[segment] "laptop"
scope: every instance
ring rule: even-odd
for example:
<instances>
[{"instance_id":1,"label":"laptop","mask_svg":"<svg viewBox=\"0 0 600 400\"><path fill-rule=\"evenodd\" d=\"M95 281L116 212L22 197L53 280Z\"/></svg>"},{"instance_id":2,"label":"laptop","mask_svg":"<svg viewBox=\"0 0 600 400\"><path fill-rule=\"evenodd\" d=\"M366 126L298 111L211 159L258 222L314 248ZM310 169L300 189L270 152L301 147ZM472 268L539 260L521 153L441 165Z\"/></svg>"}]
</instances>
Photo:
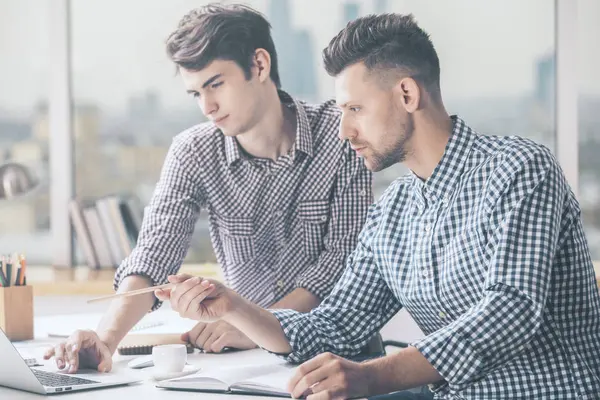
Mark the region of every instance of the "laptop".
<instances>
[{"instance_id":1,"label":"laptop","mask_svg":"<svg viewBox=\"0 0 600 400\"><path fill-rule=\"evenodd\" d=\"M90 373L65 374L29 367L18 351L9 340L2 329L0 329L0 371L0 386L4 386L40 394L50 394L67 393L72 391L83 390L123 385L139 381L130 377L126 377L94 371Z\"/></svg>"}]
</instances>

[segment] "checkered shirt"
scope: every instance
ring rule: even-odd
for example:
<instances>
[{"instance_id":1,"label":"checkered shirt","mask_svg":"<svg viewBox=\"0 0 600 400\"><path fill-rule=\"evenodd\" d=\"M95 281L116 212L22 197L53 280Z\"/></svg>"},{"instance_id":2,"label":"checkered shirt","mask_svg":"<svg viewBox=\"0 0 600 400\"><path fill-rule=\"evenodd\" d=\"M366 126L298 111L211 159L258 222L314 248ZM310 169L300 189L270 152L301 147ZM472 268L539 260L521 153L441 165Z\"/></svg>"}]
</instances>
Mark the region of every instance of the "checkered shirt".
<instances>
[{"instance_id":1,"label":"checkered shirt","mask_svg":"<svg viewBox=\"0 0 600 400\"><path fill-rule=\"evenodd\" d=\"M356 246L358 234L364 224L369 205L373 202L371 187L373 177L346 142L341 142L337 137L340 113L332 101L316 105L309 105L293 99L284 92L279 91L283 104L295 111L297 122L296 138L290 151L276 160L251 158L239 146L235 138L225 136L212 122L195 126L175 137L164 164L160 179L150 202L146 208L138 242L131 255L122 262L115 275L115 290L125 276L136 274L149 276L155 285L165 283L168 275L177 272L188 249L199 210L208 210L210 235L215 253L227 284L246 298L262 306L269 306L297 288L303 288L321 298L326 297L343 271L347 257Z\"/></svg>"},{"instance_id":2,"label":"checkered shirt","mask_svg":"<svg viewBox=\"0 0 600 400\"><path fill-rule=\"evenodd\" d=\"M413 174L397 179L371 208L357 247L349 258L345 272L331 293L318 308L307 314L284 310L271 311L280 321L293 350L286 358L297 363L325 351L348 356L358 353L372 335L404 306L426 335L413 344L444 378L433 386L436 399L600 399L600 299L588 246L583 232L579 206L552 154L543 147L523 138L482 136L475 133L460 118L454 117L454 129L443 156L431 177L424 182Z\"/></svg>"}]
</instances>

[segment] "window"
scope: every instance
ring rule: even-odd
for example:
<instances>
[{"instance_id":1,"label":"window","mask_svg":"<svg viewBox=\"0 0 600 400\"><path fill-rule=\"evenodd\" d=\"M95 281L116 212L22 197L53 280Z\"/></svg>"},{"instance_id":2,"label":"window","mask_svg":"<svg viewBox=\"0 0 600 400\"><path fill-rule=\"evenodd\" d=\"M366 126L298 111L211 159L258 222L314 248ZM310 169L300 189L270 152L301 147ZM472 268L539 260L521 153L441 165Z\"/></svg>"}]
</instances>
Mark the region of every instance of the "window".
<instances>
[{"instance_id":1,"label":"window","mask_svg":"<svg viewBox=\"0 0 600 400\"><path fill-rule=\"evenodd\" d=\"M600 27L597 22L597 18L600 13L600 3L595 0L579 0L578 5L577 26L578 50L577 69L578 85L579 161L579 198L583 222L593 259L600 260L600 160L598 156L600 152L600 116L597 112L600 108L600 77L597 73L600 69L600 56L597 49L600 38Z\"/></svg>"},{"instance_id":2,"label":"window","mask_svg":"<svg viewBox=\"0 0 600 400\"><path fill-rule=\"evenodd\" d=\"M48 120L47 116L48 44L47 40L49 3L32 0L7 0L0 2L0 52L3 60L0 64L0 134L0 164L11 161L26 165L41 183L34 192L17 199L0 200L0 254L17 253L26 255L30 263L49 263L52 249L49 231L50 227L48 180Z\"/></svg>"},{"instance_id":3,"label":"window","mask_svg":"<svg viewBox=\"0 0 600 400\"><path fill-rule=\"evenodd\" d=\"M321 101L334 96L334 82L322 69L321 51L348 20L367 13L389 11L414 14L422 27L430 33L440 57L442 90L449 112L459 114L474 128L486 134L515 134L532 138L554 148L554 2L542 1L495 0L483 3L469 0L436 3L435 9L429 3L415 0L389 1L256 0L244 2L266 14L272 24L275 43L278 51L283 88L292 94L308 101ZM164 40L187 11L209 1L145 1L89 0L71 2L75 133L76 193L80 196L93 198L112 193L137 196L144 205L148 202L172 137L187 128L204 120L193 99L187 95L165 54ZM205 212L198 222L187 262L214 261ZM376 174L375 191L377 198L391 181L405 172L400 165Z\"/></svg>"}]
</instances>

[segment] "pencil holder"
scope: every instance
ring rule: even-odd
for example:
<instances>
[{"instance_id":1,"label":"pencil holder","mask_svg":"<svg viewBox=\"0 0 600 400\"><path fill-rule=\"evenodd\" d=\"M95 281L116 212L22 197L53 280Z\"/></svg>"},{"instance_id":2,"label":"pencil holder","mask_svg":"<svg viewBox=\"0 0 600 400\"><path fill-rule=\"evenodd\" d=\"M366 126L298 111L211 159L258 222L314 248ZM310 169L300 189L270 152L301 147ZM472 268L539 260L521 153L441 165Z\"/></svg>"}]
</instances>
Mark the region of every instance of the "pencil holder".
<instances>
[{"instance_id":1,"label":"pencil holder","mask_svg":"<svg viewBox=\"0 0 600 400\"><path fill-rule=\"evenodd\" d=\"M33 291L31 286L13 286L11 287L0 287L0 327L11 341L30 340L34 338L33 325Z\"/></svg>"}]
</instances>

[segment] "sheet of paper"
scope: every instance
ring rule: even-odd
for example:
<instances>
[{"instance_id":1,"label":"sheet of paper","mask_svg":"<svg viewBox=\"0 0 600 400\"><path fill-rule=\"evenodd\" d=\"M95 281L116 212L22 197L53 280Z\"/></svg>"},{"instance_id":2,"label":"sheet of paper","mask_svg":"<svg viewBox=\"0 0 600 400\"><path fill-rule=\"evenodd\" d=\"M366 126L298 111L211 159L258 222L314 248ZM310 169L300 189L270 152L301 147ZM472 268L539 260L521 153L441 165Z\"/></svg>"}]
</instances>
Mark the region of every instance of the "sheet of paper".
<instances>
[{"instance_id":1,"label":"sheet of paper","mask_svg":"<svg viewBox=\"0 0 600 400\"><path fill-rule=\"evenodd\" d=\"M198 373L192 376L174 379L173 381L182 382L199 382L198 386L201 388L202 377L215 379L225 383L229 386L245 381L250 381L255 382L255 377L262 375L272 374L277 372L281 374L283 370L287 371L286 367L279 364L269 365L253 364L233 366L209 370L205 368Z\"/></svg>"},{"instance_id":2,"label":"sheet of paper","mask_svg":"<svg viewBox=\"0 0 600 400\"><path fill-rule=\"evenodd\" d=\"M36 317L34 327L34 334L36 338L59 337L68 337L76 330L95 330L104 314L98 313L91 313L89 314L70 314ZM195 326L197 322L192 320L182 318L176 313L169 310L159 311L147 314L132 330L130 334L169 333L181 333L190 329Z\"/></svg>"},{"instance_id":3,"label":"sheet of paper","mask_svg":"<svg viewBox=\"0 0 600 400\"><path fill-rule=\"evenodd\" d=\"M279 365L276 365L269 369L270 373L269 372L265 375L256 376L241 382L242 386L247 386L252 387L256 385L259 387L261 386L275 388L279 389L283 393L287 393L287 384L293 376L297 367L289 364L283 364Z\"/></svg>"}]
</instances>

